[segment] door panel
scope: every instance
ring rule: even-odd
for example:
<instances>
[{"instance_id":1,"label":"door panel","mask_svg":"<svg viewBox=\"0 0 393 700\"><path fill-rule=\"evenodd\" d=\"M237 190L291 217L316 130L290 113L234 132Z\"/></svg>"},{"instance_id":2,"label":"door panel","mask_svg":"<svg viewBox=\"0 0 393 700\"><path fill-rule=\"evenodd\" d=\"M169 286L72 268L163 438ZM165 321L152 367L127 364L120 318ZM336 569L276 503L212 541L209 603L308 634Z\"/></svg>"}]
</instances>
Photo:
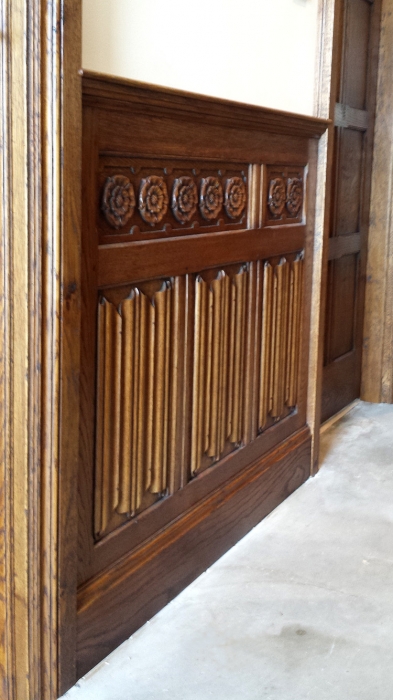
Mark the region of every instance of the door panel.
<instances>
[{"instance_id":1,"label":"door panel","mask_svg":"<svg viewBox=\"0 0 393 700\"><path fill-rule=\"evenodd\" d=\"M337 236L348 235L359 231L360 217L363 152L364 137L362 132L347 128L339 128L336 134L336 142L337 184L335 234Z\"/></svg>"},{"instance_id":2,"label":"door panel","mask_svg":"<svg viewBox=\"0 0 393 700\"><path fill-rule=\"evenodd\" d=\"M369 60L369 44L373 7L369 0L345 0L343 9L344 33L343 53L341 69L342 76L341 81L340 95L338 101L357 109L367 109L367 83Z\"/></svg>"},{"instance_id":3,"label":"door panel","mask_svg":"<svg viewBox=\"0 0 393 700\"><path fill-rule=\"evenodd\" d=\"M80 676L149 618L309 476L311 444L306 415L312 249L317 138L326 125L322 122L102 77L84 77L83 184L83 283L79 505L78 672Z\"/></svg>"},{"instance_id":4,"label":"door panel","mask_svg":"<svg viewBox=\"0 0 393 700\"><path fill-rule=\"evenodd\" d=\"M356 306L356 295L358 271L358 254L342 257L329 263L328 277L331 289L331 307L329 317L332 327L330 335L330 345L326 348L329 354L325 359L326 364L334 361L341 356L353 351L355 338L354 317ZM334 284L338 278L340 284Z\"/></svg>"},{"instance_id":5,"label":"door panel","mask_svg":"<svg viewBox=\"0 0 393 700\"><path fill-rule=\"evenodd\" d=\"M335 123L330 216L329 265L327 283L322 404L322 420L326 420L360 395L362 338L364 303L364 280L366 260L375 100L376 82L375 50L378 45L380 12L380 2L367 0L337 0L336 7L340 19L338 23L334 42L333 81L335 85L336 103L331 116Z\"/></svg>"}]
</instances>

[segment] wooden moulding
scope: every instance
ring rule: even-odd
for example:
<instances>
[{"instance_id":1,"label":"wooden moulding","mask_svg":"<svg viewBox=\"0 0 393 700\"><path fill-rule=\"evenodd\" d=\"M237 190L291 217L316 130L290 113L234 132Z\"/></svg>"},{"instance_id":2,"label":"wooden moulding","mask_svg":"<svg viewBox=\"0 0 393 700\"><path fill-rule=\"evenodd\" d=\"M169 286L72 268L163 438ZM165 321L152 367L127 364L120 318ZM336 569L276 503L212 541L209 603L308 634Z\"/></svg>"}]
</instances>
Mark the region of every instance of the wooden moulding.
<instances>
[{"instance_id":1,"label":"wooden moulding","mask_svg":"<svg viewBox=\"0 0 393 700\"><path fill-rule=\"evenodd\" d=\"M305 481L310 474L311 439L309 428L304 428L265 456L258 460L188 511L153 538L82 587L78 594L78 661L77 676L81 676L108 654L114 647L122 642L146 620L155 614ZM105 619L110 620L111 631L103 622L103 610L105 610ZM123 606L117 605L120 598Z\"/></svg>"},{"instance_id":2,"label":"wooden moulding","mask_svg":"<svg viewBox=\"0 0 393 700\"><path fill-rule=\"evenodd\" d=\"M329 224L334 125L331 120L318 145L318 156L315 229L314 236L312 297L309 374L308 391L308 420L313 438L312 461L314 474L319 469L319 436L321 419L323 350L328 259ZM334 43L339 17L339 0L319 0L319 32L315 76L315 97L314 112L320 117L329 118L334 112L336 92L337 72L332 64Z\"/></svg>"},{"instance_id":3,"label":"wooden moulding","mask_svg":"<svg viewBox=\"0 0 393 700\"><path fill-rule=\"evenodd\" d=\"M309 138L320 138L326 127L326 120L241 103L148 84L108 75L84 71L83 76L84 105L96 106L104 105L112 111L132 110L134 114L140 111L145 115L158 116L162 118L175 116L177 120L190 120L238 128L265 131Z\"/></svg>"},{"instance_id":4,"label":"wooden moulding","mask_svg":"<svg viewBox=\"0 0 393 700\"><path fill-rule=\"evenodd\" d=\"M0 174L1 187L0 276L0 551L0 695L3 700L55 700L75 679L76 565L76 476L78 452L80 264L81 116L81 81L79 76L81 40L81 0L54 0L50 2L16 0L1 3L0 14L2 23L1 72L2 94Z\"/></svg>"}]
</instances>

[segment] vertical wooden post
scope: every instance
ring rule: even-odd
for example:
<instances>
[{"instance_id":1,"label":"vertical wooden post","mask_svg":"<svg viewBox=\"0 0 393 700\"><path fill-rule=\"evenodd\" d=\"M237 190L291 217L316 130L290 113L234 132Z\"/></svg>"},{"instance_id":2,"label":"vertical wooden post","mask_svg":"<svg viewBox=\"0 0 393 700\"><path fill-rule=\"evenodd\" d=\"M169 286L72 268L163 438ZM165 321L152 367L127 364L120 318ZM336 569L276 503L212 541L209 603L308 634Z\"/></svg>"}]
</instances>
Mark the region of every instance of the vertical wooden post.
<instances>
[{"instance_id":1,"label":"vertical wooden post","mask_svg":"<svg viewBox=\"0 0 393 700\"><path fill-rule=\"evenodd\" d=\"M321 417L323 345L325 314L327 264L328 259L327 250L329 227L330 174L332 165L334 125L332 123L319 141L317 177L317 195L314 246L311 323L308 404L308 421L312 434L312 464L314 473L318 472L319 448L319 437ZM333 51L335 24L338 20L340 0L320 0L319 13L319 36L316 71L314 115L325 119L330 117L335 98L333 80L334 80Z\"/></svg>"},{"instance_id":2,"label":"vertical wooden post","mask_svg":"<svg viewBox=\"0 0 393 700\"><path fill-rule=\"evenodd\" d=\"M52 700L57 697L64 682L58 674L59 651L68 663L68 679L72 678L72 645L67 657L62 650L65 607L72 627L72 608L75 602L73 555L64 548L65 535L75 543L74 493L78 420L79 255L80 185L80 93L78 70L80 66L80 0L3 0L0 4L2 32L0 62L2 112L0 120L0 204L1 226L0 249L0 572L0 690L3 700Z\"/></svg>"},{"instance_id":3,"label":"vertical wooden post","mask_svg":"<svg viewBox=\"0 0 393 700\"><path fill-rule=\"evenodd\" d=\"M366 284L365 316L361 398L367 401L393 403L393 130L392 115L393 93L393 17L391 0L383 0L380 38L376 117L375 127L368 256Z\"/></svg>"}]
</instances>

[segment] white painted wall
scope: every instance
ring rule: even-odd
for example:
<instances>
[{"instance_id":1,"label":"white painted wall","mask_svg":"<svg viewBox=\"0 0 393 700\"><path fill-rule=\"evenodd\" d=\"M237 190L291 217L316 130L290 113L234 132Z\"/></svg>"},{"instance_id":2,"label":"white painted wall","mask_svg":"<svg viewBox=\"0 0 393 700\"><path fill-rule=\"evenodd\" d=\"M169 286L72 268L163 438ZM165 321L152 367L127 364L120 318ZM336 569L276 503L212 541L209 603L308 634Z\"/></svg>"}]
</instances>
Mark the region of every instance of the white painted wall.
<instances>
[{"instance_id":1,"label":"white painted wall","mask_svg":"<svg viewBox=\"0 0 393 700\"><path fill-rule=\"evenodd\" d=\"M318 0L83 0L83 68L91 70L235 100L308 114L313 113L314 83Z\"/></svg>"}]
</instances>

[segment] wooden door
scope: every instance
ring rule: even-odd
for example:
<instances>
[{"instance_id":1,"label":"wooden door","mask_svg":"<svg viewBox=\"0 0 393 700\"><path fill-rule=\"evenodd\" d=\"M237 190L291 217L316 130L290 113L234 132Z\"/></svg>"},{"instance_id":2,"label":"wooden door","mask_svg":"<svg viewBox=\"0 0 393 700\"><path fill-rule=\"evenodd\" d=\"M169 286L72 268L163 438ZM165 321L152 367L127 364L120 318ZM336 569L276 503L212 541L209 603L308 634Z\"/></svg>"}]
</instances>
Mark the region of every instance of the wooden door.
<instances>
[{"instance_id":1,"label":"wooden door","mask_svg":"<svg viewBox=\"0 0 393 700\"><path fill-rule=\"evenodd\" d=\"M81 412L79 486L78 675L83 674L148 619L307 478L310 474L311 438L306 412L317 141L327 122L88 74L84 75L83 138L83 175Z\"/></svg>"},{"instance_id":2,"label":"wooden door","mask_svg":"<svg viewBox=\"0 0 393 700\"><path fill-rule=\"evenodd\" d=\"M361 366L363 335L364 291L369 213L371 168L376 90L376 70L380 15L380 0L341 0L336 4L339 15L336 25L333 54L333 89L335 100L332 106L331 117L334 122L334 153L331 177L332 178L325 335L322 404L322 420L325 420L360 396Z\"/></svg>"}]
</instances>

